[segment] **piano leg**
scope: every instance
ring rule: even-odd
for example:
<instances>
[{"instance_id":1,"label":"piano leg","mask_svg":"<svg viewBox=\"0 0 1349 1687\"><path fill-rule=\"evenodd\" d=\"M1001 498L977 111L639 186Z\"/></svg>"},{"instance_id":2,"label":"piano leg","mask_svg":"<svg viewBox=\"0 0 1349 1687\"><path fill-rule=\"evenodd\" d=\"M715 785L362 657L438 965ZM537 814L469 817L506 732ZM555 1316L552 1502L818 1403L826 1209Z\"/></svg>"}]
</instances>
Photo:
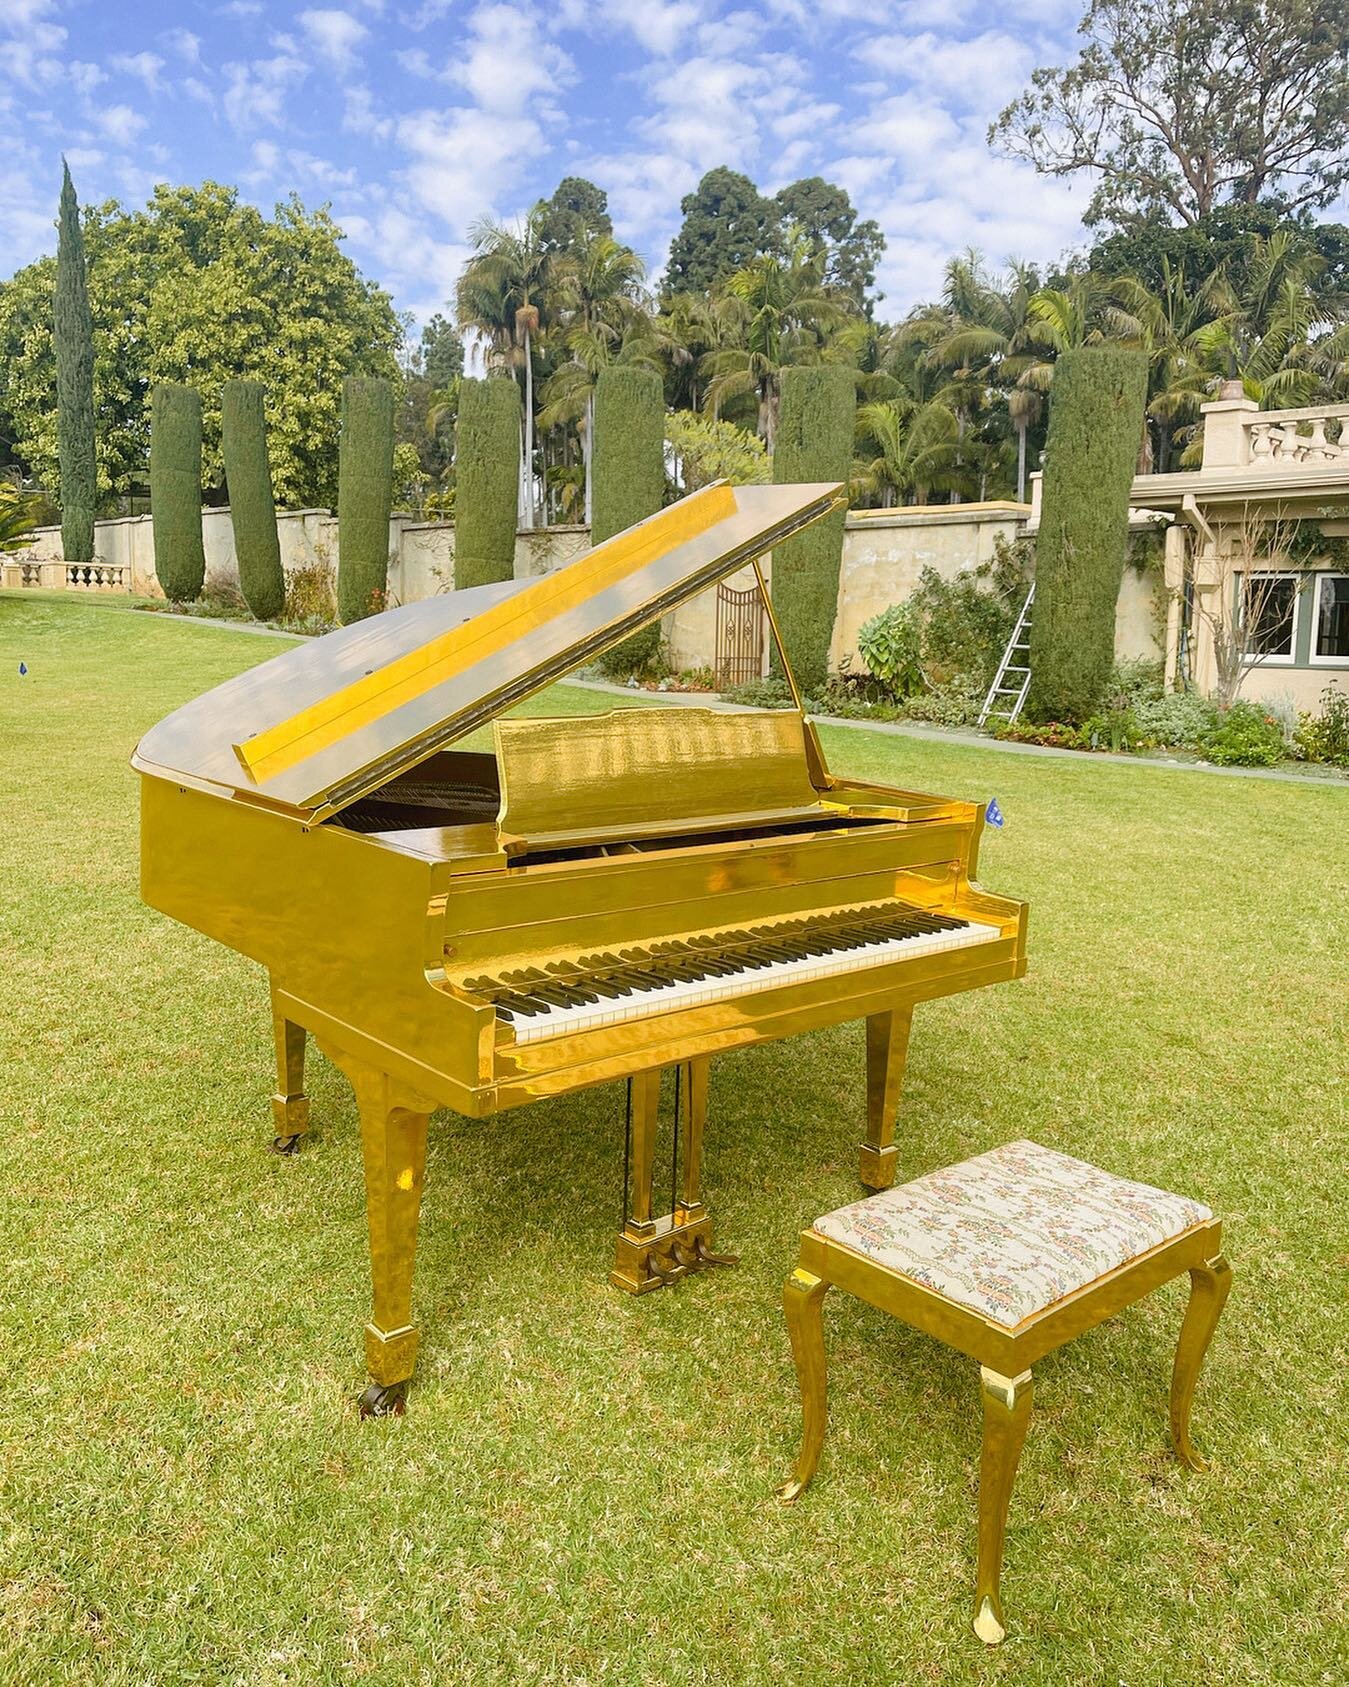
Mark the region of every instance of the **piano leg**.
<instances>
[{"instance_id":1,"label":"piano leg","mask_svg":"<svg viewBox=\"0 0 1349 1687\"><path fill-rule=\"evenodd\" d=\"M420 1338L411 1320L411 1296L419 1211L424 1175L428 1119L436 1104L388 1075L336 1051L326 1049L351 1080L359 1109L366 1189L373 1290L373 1314L365 1329L365 1351L371 1382L361 1399L361 1416L401 1414Z\"/></svg>"},{"instance_id":2,"label":"piano leg","mask_svg":"<svg viewBox=\"0 0 1349 1687\"><path fill-rule=\"evenodd\" d=\"M860 1180L869 1189L884 1190L894 1184L897 1153L894 1138L897 1111L911 1032L913 1008L908 1006L868 1016L866 1023L867 1095L867 1131L860 1149Z\"/></svg>"},{"instance_id":3,"label":"piano leg","mask_svg":"<svg viewBox=\"0 0 1349 1687\"><path fill-rule=\"evenodd\" d=\"M710 1059L703 1058L682 1063L678 1075L683 1132L683 1161L671 1169L679 1190L672 1212L653 1219L652 1189L660 1094L660 1071L643 1072L631 1080L630 1116L628 1122L626 1208L610 1282L636 1295L673 1283L690 1271L715 1263L734 1263L734 1258L711 1252L711 1217L701 1195L701 1155L706 1123Z\"/></svg>"},{"instance_id":4,"label":"piano leg","mask_svg":"<svg viewBox=\"0 0 1349 1687\"><path fill-rule=\"evenodd\" d=\"M301 1137L308 1132L310 1121L308 1100L304 1092L304 1074L306 1034L303 1028L289 1020L277 1007L273 995L273 1027L279 1086L271 1098L274 1123L273 1150L279 1153L291 1154L297 1151Z\"/></svg>"}]
</instances>

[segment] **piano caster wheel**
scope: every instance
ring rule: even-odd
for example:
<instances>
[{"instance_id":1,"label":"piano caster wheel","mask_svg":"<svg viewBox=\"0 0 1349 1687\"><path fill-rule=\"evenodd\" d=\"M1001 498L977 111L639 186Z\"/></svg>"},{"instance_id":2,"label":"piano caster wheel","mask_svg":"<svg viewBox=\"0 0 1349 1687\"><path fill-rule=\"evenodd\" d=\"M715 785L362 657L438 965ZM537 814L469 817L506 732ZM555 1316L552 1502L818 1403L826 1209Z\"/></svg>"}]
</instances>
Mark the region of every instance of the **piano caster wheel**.
<instances>
[{"instance_id":1,"label":"piano caster wheel","mask_svg":"<svg viewBox=\"0 0 1349 1687\"><path fill-rule=\"evenodd\" d=\"M362 1420L373 1417L400 1416L405 1414L407 1381L389 1385L382 1385L372 1382L361 1395L359 1403L360 1416Z\"/></svg>"},{"instance_id":2,"label":"piano caster wheel","mask_svg":"<svg viewBox=\"0 0 1349 1687\"><path fill-rule=\"evenodd\" d=\"M271 1151L281 1156L293 1156L298 1153L303 1133L298 1133L289 1135L274 1137L271 1146Z\"/></svg>"}]
</instances>

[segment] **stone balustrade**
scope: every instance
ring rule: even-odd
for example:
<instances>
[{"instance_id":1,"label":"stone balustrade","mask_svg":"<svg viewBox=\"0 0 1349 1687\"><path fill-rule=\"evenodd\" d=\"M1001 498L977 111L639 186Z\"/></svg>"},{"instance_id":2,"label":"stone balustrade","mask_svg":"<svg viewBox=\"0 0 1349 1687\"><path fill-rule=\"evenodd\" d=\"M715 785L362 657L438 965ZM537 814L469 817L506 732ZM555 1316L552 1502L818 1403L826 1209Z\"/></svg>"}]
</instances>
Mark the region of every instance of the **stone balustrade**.
<instances>
[{"instance_id":1,"label":"stone balustrade","mask_svg":"<svg viewBox=\"0 0 1349 1687\"><path fill-rule=\"evenodd\" d=\"M1253 400L1223 399L1203 406L1204 426L1203 470L1293 474L1349 468L1349 405L1324 405L1277 411L1261 411Z\"/></svg>"}]
</instances>

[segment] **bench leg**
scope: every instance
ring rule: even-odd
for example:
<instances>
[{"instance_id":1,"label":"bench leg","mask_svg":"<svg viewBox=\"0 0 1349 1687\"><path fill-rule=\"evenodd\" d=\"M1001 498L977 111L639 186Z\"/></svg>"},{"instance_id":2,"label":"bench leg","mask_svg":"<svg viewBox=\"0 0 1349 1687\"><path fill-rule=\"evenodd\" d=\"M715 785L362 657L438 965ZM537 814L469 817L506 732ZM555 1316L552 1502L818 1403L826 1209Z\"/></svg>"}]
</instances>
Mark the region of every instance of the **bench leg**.
<instances>
[{"instance_id":1,"label":"bench leg","mask_svg":"<svg viewBox=\"0 0 1349 1687\"><path fill-rule=\"evenodd\" d=\"M1191 1406L1200 1368L1230 1290L1231 1270L1226 1258L1220 1253L1204 1267L1190 1270L1191 1292L1175 1355L1170 1396L1170 1429L1176 1453L1187 1466L1198 1471L1206 1470L1206 1463L1193 1447L1189 1434Z\"/></svg>"},{"instance_id":2,"label":"bench leg","mask_svg":"<svg viewBox=\"0 0 1349 1687\"><path fill-rule=\"evenodd\" d=\"M1029 1369L1010 1379L986 1367L980 1367L984 1427L979 1489L979 1518L975 1632L987 1644L998 1644L1006 1632L999 1593L1008 1507L1030 1415L1032 1396L1032 1378Z\"/></svg>"},{"instance_id":3,"label":"bench leg","mask_svg":"<svg viewBox=\"0 0 1349 1687\"><path fill-rule=\"evenodd\" d=\"M825 1355L823 1338L822 1305L829 1283L802 1269L797 1269L784 1283L784 1308L801 1394L803 1417L802 1441L792 1479L778 1488L778 1496L787 1502L796 1500L809 1484L817 1468L825 1432L827 1412Z\"/></svg>"}]
</instances>

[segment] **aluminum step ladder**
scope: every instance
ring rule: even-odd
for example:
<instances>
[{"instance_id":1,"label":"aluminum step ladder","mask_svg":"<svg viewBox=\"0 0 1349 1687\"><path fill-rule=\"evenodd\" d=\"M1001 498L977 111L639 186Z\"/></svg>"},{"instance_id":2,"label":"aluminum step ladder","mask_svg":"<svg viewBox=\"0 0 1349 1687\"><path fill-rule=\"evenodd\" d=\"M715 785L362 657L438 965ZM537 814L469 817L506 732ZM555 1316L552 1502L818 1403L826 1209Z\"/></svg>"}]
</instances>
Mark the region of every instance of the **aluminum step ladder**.
<instances>
[{"instance_id":1,"label":"aluminum step ladder","mask_svg":"<svg viewBox=\"0 0 1349 1687\"><path fill-rule=\"evenodd\" d=\"M1031 681L1030 658L1030 621L1036 586L1032 583L1028 591L1019 616L983 705L978 721L981 728L991 718L1004 718L1010 724L1017 719L1025 702Z\"/></svg>"}]
</instances>

